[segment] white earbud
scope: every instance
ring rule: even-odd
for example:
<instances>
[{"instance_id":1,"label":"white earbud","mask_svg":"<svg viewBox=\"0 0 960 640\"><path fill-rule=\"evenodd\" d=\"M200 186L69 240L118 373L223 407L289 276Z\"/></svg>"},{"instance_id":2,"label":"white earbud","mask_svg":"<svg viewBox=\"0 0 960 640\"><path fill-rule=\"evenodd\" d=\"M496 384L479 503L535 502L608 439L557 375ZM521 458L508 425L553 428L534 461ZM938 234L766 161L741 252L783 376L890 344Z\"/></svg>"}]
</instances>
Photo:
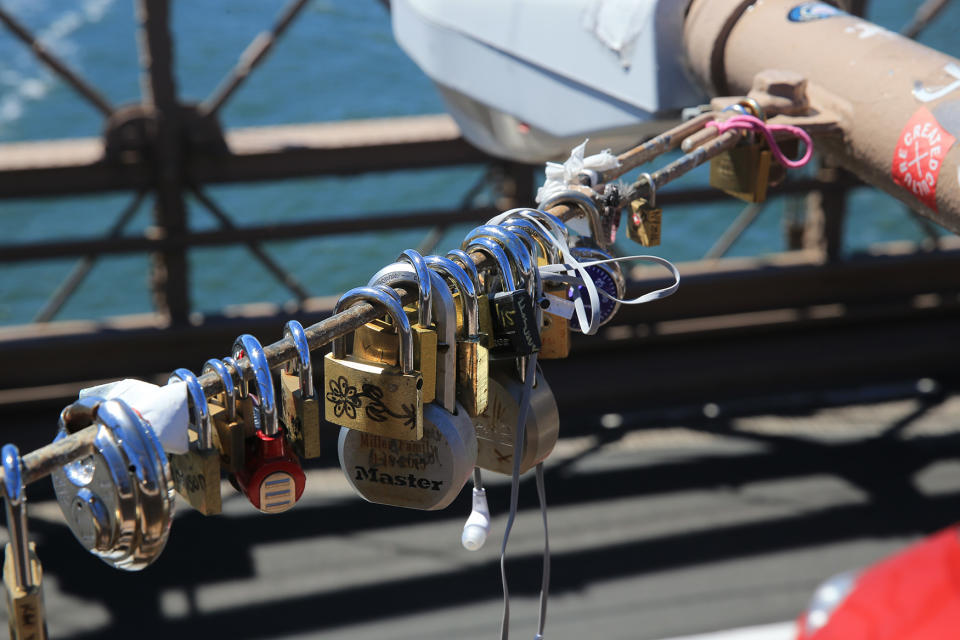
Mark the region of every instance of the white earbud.
<instances>
[{"instance_id":1,"label":"white earbud","mask_svg":"<svg viewBox=\"0 0 960 640\"><path fill-rule=\"evenodd\" d=\"M464 526L461 541L464 548L471 551L479 550L484 544L490 531L491 521L484 488L474 486L473 491L473 509Z\"/></svg>"}]
</instances>

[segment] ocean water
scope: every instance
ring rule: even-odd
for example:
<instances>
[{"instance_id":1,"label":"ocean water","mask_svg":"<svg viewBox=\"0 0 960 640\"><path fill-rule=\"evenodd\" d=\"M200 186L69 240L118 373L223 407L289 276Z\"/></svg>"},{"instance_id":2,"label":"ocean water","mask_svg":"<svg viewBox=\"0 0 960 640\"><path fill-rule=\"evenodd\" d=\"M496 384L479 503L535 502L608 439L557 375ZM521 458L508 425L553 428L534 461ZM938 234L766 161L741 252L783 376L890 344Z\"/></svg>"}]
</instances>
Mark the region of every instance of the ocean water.
<instances>
[{"instance_id":1,"label":"ocean water","mask_svg":"<svg viewBox=\"0 0 960 640\"><path fill-rule=\"evenodd\" d=\"M388 13L377 0L313 0L283 39L220 114L225 127L341 120L441 112L444 106L430 82L393 42ZM211 187L206 191L241 225L458 206L483 173L480 169L456 168L425 171L404 171L351 178L329 178ZM0 0L0 5L11 12L116 105L138 100L140 78L132 0ZM270 24L284 3L249 0L178 1L172 6L178 91L187 100L201 100L211 92L251 39ZM0 28L0 142L95 136L102 130L102 116L32 58L26 47ZM314 295L332 295L359 284L404 248L417 246L428 230L394 231L379 229L358 235L265 243L266 250ZM7 243L103 235L131 198L129 193L98 196L0 201L0 237ZM230 305L264 301L282 303L293 297L242 247L190 250L192 307L210 313ZM147 256L104 257L56 319L92 318L150 311ZM0 324L28 323L75 264L74 259L0 266ZM680 262L702 256L742 208L734 202L671 208L658 254ZM896 201L871 190L862 190L853 197L847 225L847 251L855 251L880 241L923 238L921 231ZM731 255L755 255L782 250L784 209L797 203L781 200L771 203L731 251ZM960 22L960 7L955 2L920 40L954 55L960 55L955 29ZM873 0L870 18L888 28L900 29L922 0ZM191 229L216 229L216 221L192 199L189 203ZM126 233L140 233L151 223L149 198L141 207ZM468 227L452 227L437 247L444 250L458 244ZM683 187L706 184L705 168L679 182ZM475 202L482 205L491 195L483 192Z\"/></svg>"}]
</instances>

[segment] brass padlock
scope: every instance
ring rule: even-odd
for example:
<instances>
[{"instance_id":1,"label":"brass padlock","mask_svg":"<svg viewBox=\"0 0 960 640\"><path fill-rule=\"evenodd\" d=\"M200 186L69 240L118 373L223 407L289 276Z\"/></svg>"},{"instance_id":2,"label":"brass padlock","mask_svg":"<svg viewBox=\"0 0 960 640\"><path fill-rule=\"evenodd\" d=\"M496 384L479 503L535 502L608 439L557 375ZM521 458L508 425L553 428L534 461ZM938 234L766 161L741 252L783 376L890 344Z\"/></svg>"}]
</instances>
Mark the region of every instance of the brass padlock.
<instances>
[{"instance_id":1,"label":"brass padlock","mask_svg":"<svg viewBox=\"0 0 960 640\"><path fill-rule=\"evenodd\" d=\"M645 199L639 198L630 202L630 209L628 216L627 234L629 238L645 247L659 246L661 241L662 209L653 206Z\"/></svg>"},{"instance_id":2,"label":"brass padlock","mask_svg":"<svg viewBox=\"0 0 960 640\"><path fill-rule=\"evenodd\" d=\"M338 446L340 463L348 481L365 500L376 503L423 510L442 510L454 500L470 477L477 457L477 440L473 423L465 408L456 402L456 312L453 297L442 277L432 272L432 310L440 339L436 401L423 406L423 438L417 443L365 433L345 428L341 430ZM394 292L386 285L377 285L389 295ZM409 268L407 264L394 267Z\"/></svg>"},{"instance_id":3,"label":"brass padlock","mask_svg":"<svg viewBox=\"0 0 960 640\"><path fill-rule=\"evenodd\" d=\"M760 203L766 201L771 165L771 152L763 143L755 142L740 145L716 157L711 161L710 174L710 185L732 196L750 203Z\"/></svg>"},{"instance_id":4,"label":"brass padlock","mask_svg":"<svg viewBox=\"0 0 960 640\"><path fill-rule=\"evenodd\" d=\"M416 322L411 325L414 342L414 367L423 376L423 403L427 404L435 399L438 334L432 325L431 284L426 265L418 252L407 249L397 259L409 263L414 267L414 273L391 271L389 267L380 270L368 281L368 286L405 284L415 286L418 292L418 301L414 310ZM387 364L396 362L395 340L395 328L383 321L374 321L357 330L354 335L354 355L364 359L377 361Z\"/></svg>"},{"instance_id":5,"label":"brass padlock","mask_svg":"<svg viewBox=\"0 0 960 640\"><path fill-rule=\"evenodd\" d=\"M344 336L336 339L332 343L332 352L326 355L324 369L325 419L340 426L403 440L420 440L423 436L423 377L414 368L413 336L408 318L399 300L379 288L359 287L349 291L341 297L333 313L338 313L360 302L368 302L390 316L398 336L399 367L348 355Z\"/></svg>"},{"instance_id":6,"label":"brass padlock","mask_svg":"<svg viewBox=\"0 0 960 640\"><path fill-rule=\"evenodd\" d=\"M319 401L314 389L312 365L309 346L303 327L299 322L292 320L287 323L284 330L284 337L290 339L296 347L298 356L294 366L289 364L280 371L281 399L281 408L280 421L284 426L286 434L297 454L306 458L315 458L321 456L320 429L320 414Z\"/></svg>"},{"instance_id":7,"label":"brass padlock","mask_svg":"<svg viewBox=\"0 0 960 640\"><path fill-rule=\"evenodd\" d=\"M48 638L42 587L42 568L36 553L35 544L29 541L27 521L25 486L22 477L22 460L16 446L7 443L2 450L7 528L10 540L5 546L3 572L3 579L6 592L10 638L16 640L44 640Z\"/></svg>"},{"instance_id":8,"label":"brass padlock","mask_svg":"<svg viewBox=\"0 0 960 640\"><path fill-rule=\"evenodd\" d=\"M168 378L168 383L182 381L187 385L188 404L191 415L190 421L194 431L188 431L188 445L190 450L184 454L168 454L175 486L178 493L185 498L189 505L207 516L221 513L220 470L220 454L214 443L213 429L204 392L195 375L189 369L179 368Z\"/></svg>"},{"instance_id":9,"label":"brass padlock","mask_svg":"<svg viewBox=\"0 0 960 640\"><path fill-rule=\"evenodd\" d=\"M459 302L459 311L458 335L456 345L456 378L457 398L471 416L478 416L486 409L488 392L489 352L479 331L478 295L474 284L466 271L458 264L449 258L438 256L426 256L426 262L430 268L448 279L456 287L458 295L454 303Z\"/></svg>"},{"instance_id":10,"label":"brass padlock","mask_svg":"<svg viewBox=\"0 0 960 640\"><path fill-rule=\"evenodd\" d=\"M482 343L488 350L492 345L492 318L490 312L489 298L486 294L477 267L470 254L460 249L449 250L446 256L452 260L467 273L477 293L478 323L478 330Z\"/></svg>"},{"instance_id":11,"label":"brass padlock","mask_svg":"<svg viewBox=\"0 0 960 640\"><path fill-rule=\"evenodd\" d=\"M225 390L222 401L213 398L208 404L211 422L214 428L214 442L220 454L221 466L231 473L236 473L244 467L245 455L245 435L244 424L238 415L236 385L224 362L218 359L210 359L203 365L202 374L213 372L217 373ZM248 397L244 401L250 403L252 412L252 400Z\"/></svg>"}]
</instances>

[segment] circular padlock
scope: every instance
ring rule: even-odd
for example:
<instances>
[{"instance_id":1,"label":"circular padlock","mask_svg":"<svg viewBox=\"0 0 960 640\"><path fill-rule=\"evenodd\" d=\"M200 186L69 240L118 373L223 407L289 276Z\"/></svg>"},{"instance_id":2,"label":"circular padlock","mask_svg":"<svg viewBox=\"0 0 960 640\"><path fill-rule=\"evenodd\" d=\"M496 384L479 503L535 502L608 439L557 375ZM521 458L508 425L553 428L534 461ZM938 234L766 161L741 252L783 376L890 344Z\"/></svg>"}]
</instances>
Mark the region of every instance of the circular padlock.
<instances>
[{"instance_id":1,"label":"circular padlock","mask_svg":"<svg viewBox=\"0 0 960 640\"><path fill-rule=\"evenodd\" d=\"M77 401L91 408L97 428L92 455L59 468L51 474L59 506L73 534L85 548L111 566L130 571L143 569L159 556L167 541L172 520L175 491L168 460L150 425L121 399L106 400L89 397ZM66 408L61 416L60 428L54 442L69 436L64 417Z\"/></svg>"}]
</instances>

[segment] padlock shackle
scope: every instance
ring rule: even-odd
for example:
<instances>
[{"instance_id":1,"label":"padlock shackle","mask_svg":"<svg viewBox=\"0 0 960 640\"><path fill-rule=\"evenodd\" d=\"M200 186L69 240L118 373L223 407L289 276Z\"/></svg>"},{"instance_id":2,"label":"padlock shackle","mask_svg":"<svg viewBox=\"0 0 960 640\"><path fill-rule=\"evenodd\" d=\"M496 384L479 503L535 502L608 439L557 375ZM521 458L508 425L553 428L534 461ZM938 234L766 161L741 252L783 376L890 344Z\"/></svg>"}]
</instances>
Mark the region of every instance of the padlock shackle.
<instances>
[{"instance_id":1,"label":"padlock shackle","mask_svg":"<svg viewBox=\"0 0 960 640\"><path fill-rule=\"evenodd\" d=\"M405 285L417 287L418 291L423 292L422 281L419 276L409 262L395 262L383 268L372 277L367 286L374 287L384 287L384 290L397 300L401 301L400 295L392 287L396 285ZM418 295L417 324L425 328L429 328L433 326L432 320L433 316L432 301L425 307L421 304ZM429 281L429 269L424 280Z\"/></svg>"},{"instance_id":2,"label":"padlock shackle","mask_svg":"<svg viewBox=\"0 0 960 640\"><path fill-rule=\"evenodd\" d=\"M14 564L16 585L20 587L27 588L34 586L30 569L28 529L25 486L23 480L23 463L17 447L12 444L5 444L0 452L4 472L5 506L7 527Z\"/></svg>"},{"instance_id":3,"label":"padlock shackle","mask_svg":"<svg viewBox=\"0 0 960 640\"><path fill-rule=\"evenodd\" d=\"M367 286L352 289L343 294L335 306L334 315L343 311L360 302L366 302L390 316L397 331L399 338L398 358L400 367L403 374L408 375L414 373L414 346L411 326L401 303L397 298L376 287ZM332 341L332 356L337 359L344 359L346 355L346 339L344 335Z\"/></svg>"},{"instance_id":4,"label":"padlock shackle","mask_svg":"<svg viewBox=\"0 0 960 640\"><path fill-rule=\"evenodd\" d=\"M257 386L258 408L261 419L261 428L264 435L273 437L279 433L279 426L275 392L268 361L258 340L250 334L243 334L235 340L232 350L232 357L239 362L242 355L246 357L253 371L254 376L253 380Z\"/></svg>"},{"instance_id":5,"label":"padlock shackle","mask_svg":"<svg viewBox=\"0 0 960 640\"><path fill-rule=\"evenodd\" d=\"M460 249L454 249L447 252L446 257L450 258L466 272L479 295L481 287L479 272L476 265L468 253Z\"/></svg>"},{"instance_id":6,"label":"padlock shackle","mask_svg":"<svg viewBox=\"0 0 960 640\"><path fill-rule=\"evenodd\" d=\"M603 242L604 237L600 225L600 214L592 198L588 195L576 189L568 189L555 193L539 204L539 210L547 210L562 205L572 206L579 211L579 215L573 215L571 219L586 217L591 235L595 242Z\"/></svg>"},{"instance_id":7,"label":"padlock shackle","mask_svg":"<svg viewBox=\"0 0 960 640\"><path fill-rule=\"evenodd\" d=\"M464 240L469 242L475 238L486 236L496 242L507 252L510 262L514 269L518 285L525 288L533 295L534 291L534 280L533 273L535 268L530 250L514 233L499 226L489 225L481 225L470 231Z\"/></svg>"},{"instance_id":8,"label":"padlock shackle","mask_svg":"<svg viewBox=\"0 0 960 640\"><path fill-rule=\"evenodd\" d=\"M233 368L236 378L231 373L231 387L235 389L236 397L242 400L246 398L249 392L249 389L242 372L237 362L233 357L228 356L221 359L225 365Z\"/></svg>"},{"instance_id":9,"label":"padlock shackle","mask_svg":"<svg viewBox=\"0 0 960 640\"><path fill-rule=\"evenodd\" d=\"M228 421L232 421L236 419L236 386L233 378L230 374L224 362L220 359L212 358L206 361L202 369L202 375L212 371L218 375L224 388L225 406Z\"/></svg>"},{"instance_id":10,"label":"padlock shackle","mask_svg":"<svg viewBox=\"0 0 960 640\"><path fill-rule=\"evenodd\" d=\"M539 255L549 264L557 264L562 262L562 257L559 248L547 237L547 233L542 227L523 217L515 217L507 220L502 223L505 229L513 232L518 235L522 233L534 243L531 247L532 252L535 248Z\"/></svg>"},{"instance_id":11,"label":"padlock shackle","mask_svg":"<svg viewBox=\"0 0 960 640\"><path fill-rule=\"evenodd\" d=\"M513 267L507 255L498 243L486 236L482 236L474 239L466 244L466 251L469 253L479 252L485 254L494 261L500 278L503 291L507 292L517 290L517 287L513 271ZM487 293L489 293L489 287L487 287Z\"/></svg>"},{"instance_id":12,"label":"padlock shackle","mask_svg":"<svg viewBox=\"0 0 960 640\"><path fill-rule=\"evenodd\" d=\"M521 218L534 221L538 224L545 226L550 234L554 235L558 242L562 242L565 247L569 244L569 230L566 225L561 219L545 210L525 207L521 207L507 211L491 219L487 224L501 224L505 221L517 218Z\"/></svg>"},{"instance_id":13,"label":"padlock shackle","mask_svg":"<svg viewBox=\"0 0 960 640\"><path fill-rule=\"evenodd\" d=\"M202 451L209 450L214 447L213 432L207 401L202 387L193 372L185 368L178 368L169 377L167 383L182 381L186 383L191 417L190 421L198 435L198 449Z\"/></svg>"},{"instance_id":14,"label":"padlock shackle","mask_svg":"<svg viewBox=\"0 0 960 640\"><path fill-rule=\"evenodd\" d=\"M284 367L286 371L293 370L299 377L301 395L304 399L314 397L314 389L312 365L309 344L302 324L295 320L286 322L283 333L284 338L289 338L297 350L297 359L289 361Z\"/></svg>"},{"instance_id":15,"label":"padlock shackle","mask_svg":"<svg viewBox=\"0 0 960 640\"><path fill-rule=\"evenodd\" d=\"M431 255L424 258L430 269L448 278L457 288L461 296L462 320L467 339L477 337L479 330L479 307L476 288L465 270L455 261L443 256Z\"/></svg>"},{"instance_id":16,"label":"padlock shackle","mask_svg":"<svg viewBox=\"0 0 960 640\"><path fill-rule=\"evenodd\" d=\"M413 249L406 249L395 259L399 262L407 262L413 266L416 276L416 281L418 289L419 324L424 327L428 327L433 314L431 309L432 301L432 286L427 266L421 254Z\"/></svg>"}]
</instances>

